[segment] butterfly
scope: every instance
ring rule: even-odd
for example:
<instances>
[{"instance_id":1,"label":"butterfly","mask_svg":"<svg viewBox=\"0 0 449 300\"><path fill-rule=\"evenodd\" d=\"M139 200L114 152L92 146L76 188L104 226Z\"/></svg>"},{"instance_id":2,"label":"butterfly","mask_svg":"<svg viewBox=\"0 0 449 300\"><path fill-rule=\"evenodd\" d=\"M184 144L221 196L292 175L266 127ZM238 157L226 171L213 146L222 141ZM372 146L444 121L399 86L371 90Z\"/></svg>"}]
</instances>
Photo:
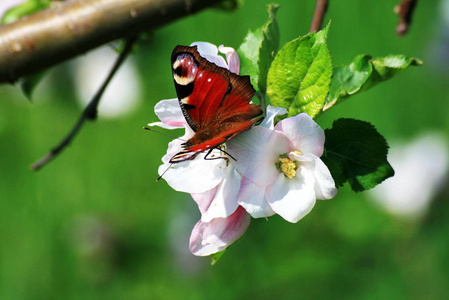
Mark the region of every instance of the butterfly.
<instances>
[{"instance_id":1,"label":"butterfly","mask_svg":"<svg viewBox=\"0 0 449 300\"><path fill-rule=\"evenodd\" d=\"M205 151L214 149L230 139L247 130L260 119L263 112L260 106L249 102L256 92L250 82L250 77L237 75L224 68L218 66L202 57L195 46L190 47L177 45L173 50L171 60L174 82L180 106L187 123L194 132L194 136L182 144L183 150L177 153L170 160L171 164L193 159L199 154Z\"/></svg>"}]
</instances>

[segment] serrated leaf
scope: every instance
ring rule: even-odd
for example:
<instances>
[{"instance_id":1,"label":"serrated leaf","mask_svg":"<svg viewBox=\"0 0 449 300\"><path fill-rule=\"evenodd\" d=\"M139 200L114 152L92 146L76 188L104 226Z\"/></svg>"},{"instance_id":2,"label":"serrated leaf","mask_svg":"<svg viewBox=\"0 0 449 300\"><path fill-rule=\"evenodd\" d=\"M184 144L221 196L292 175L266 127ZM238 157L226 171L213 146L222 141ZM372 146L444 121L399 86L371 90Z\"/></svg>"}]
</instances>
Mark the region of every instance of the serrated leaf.
<instances>
[{"instance_id":1,"label":"serrated leaf","mask_svg":"<svg viewBox=\"0 0 449 300\"><path fill-rule=\"evenodd\" d=\"M259 51L259 58L258 63L259 75L258 86L259 90L262 94L266 94L267 80L267 74L273 60L276 55L279 48L279 28L276 19L276 13L279 8L279 5L275 4L268 5L269 19L267 23L263 26L262 31L263 36L261 45Z\"/></svg>"},{"instance_id":2,"label":"serrated leaf","mask_svg":"<svg viewBox=\"0 0 449 300\"><path fill-rule=\"evenodd\" d=\"M259 50L262 40L262 30L263 29L259 28L253 31L250 30L246 36L243 43L242 43L237 51L239 55L241 67L240 69L240 73L246 75L250 75L252 85L256 88L258 87L259 75L258 64L257 64L259 57Z\"/></svg>"},{"instance_id":3,"label":"serrated leaf","mask_svg":"<svg viewBox=\"0 0 449 300\"><path fill-rule=\"evenodd\" d=\"M392 55L381 58L373 58L368 55L359 55L347 66L340 66L335 68L329 94L327 98L324 110L326 110L336 104L357 93L368 89L383 81L387 80L398 74L410 66L415 66L422 65L422 63L419 59L413 58L409 58L403 55Z\"/></svg>"},{"instance_id":4,"label":"serrated leaf","mask_svg":"<svg viewBox=\"0 0 449 300\"><path fill-rule=\"evenodd\" d=\"M51 0L29 0L12 8L7 11L2 17L0 24L6 24L11 23L23 17L44 9L48 8L51 4Z\"/></svg>"},{"instance_id":5,"label":"serrated leaf","mask_svg":"<svg viewBox=\"0 0 449 300\"><path fill-rule=\"evenodd\" d=\"M328 93L331 81L332 71L331 59L327 47L326 41L329 24L326 28L316 33L314 32L287 43L279 52L272 64L268 73L267 84L267 93L270 99L272 105L284 107L289 111L287 116L293 116L298 114L304 112L315 118L321 111Z\"/></svg>"},{"instance_id":6,"label":"serrated leaf","mask_svg":"<svg viewBox=\"0 0 449 300\"><path fill-rule=\"evenodd\" d=\"M325 146L326 152L321 158L328 167L337 186L341 186L347 181L353 190L357 192L366 190L374 187L386 179L394 175L394 171L387 160L388 146L386 141L371 124L366 122L352 119L339 119L333 122L332 129L325 129Z\"/></svg>"},{"instance_id":7,"label":"serrated leaf","mask_svg":"<svg viewBox=\"0 0 449 300\"><path fill-rule=\"evenodd\" d=\"M238 51L241 62L241 74L250 75L253 86L262 93L265 94L266 90L266 80L268 70L278 50L279 44L279 29L275 16L280 5L271 4L267 7L269 15L269 19L265 25L253 31L249 31L244 41L239 48Z\"/></svg>"}]
</instances>

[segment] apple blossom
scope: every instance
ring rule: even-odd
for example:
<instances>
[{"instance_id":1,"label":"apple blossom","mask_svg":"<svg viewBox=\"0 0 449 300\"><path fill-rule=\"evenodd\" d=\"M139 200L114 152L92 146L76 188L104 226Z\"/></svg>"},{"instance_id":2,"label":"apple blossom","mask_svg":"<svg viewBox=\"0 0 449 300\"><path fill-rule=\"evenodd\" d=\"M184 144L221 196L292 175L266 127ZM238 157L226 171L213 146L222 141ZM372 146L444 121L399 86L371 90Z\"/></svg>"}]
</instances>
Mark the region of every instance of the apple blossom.
<instances>
[{"instance_id":1,"label":"apple blossom","mask_svg":"<svg viewBox=\"0 0 449 300\"><path fill-rule=\"evenodd\" d=\"M215 218L208 222L199 221L194 228L190 240L190 250L194 255L205 256L222 251L240 237L241 237L248 227L250 222L250 215L240 206L238 206L234 213L226 218Z\"/></svg>"},{"instance_id":2,"label":"apple blossom","mask_svg":"<svg viewBox=\"0 0 449 300\"><path fill-rule=\"evenodd\" d=\"M194 133L187 123L182 113L177 99L161 100L155 107L155 112L161 121L148 124L150 126L158 126L168 129L185 128L184 136L169 143L167 152L162 159L164 164L159 167L159 172L171 187L178 191L190 193L198 205L202 215L201 219L193 229L190 241L191 252L196 255L203 256L212 254L221 251L240 237L246 230L249 225L250 218L246 211L238 205L236 199L240 187L241 177L229 163L225 154L217 149L213 150L209 157L223 157L224 159L205 160L205 153L201 153L194 159L175 164L169 162L174 155L182 150L182 143L192 137ZM239 69L239 59L234 49L222 46L218 47L208 43L193 43L197 48L201 56L221 67L227 68L238 75ZM228 65L223 57L218 55L218 51L225 54L228 60Z\"/></svg>"},{"instance_id":3,"label":"apple blossom","mask_svg":"<svg viewBox=\"0 0 449 300\"><path fill-rule=\"evenodd\" d=\"M242 183L238 198L238 203L245 208L248 213L255 217L267 217L277 213L289 222L297 222L311 211L317 199L329 199L335 196L337 190L333 179L327 167L319 158L323 154L324 146L324 131L307 114L303 113L296 116L284 119L272 128L272 123L268 122L265 126L256 126L228 142L228 151L237 159L231 162L243 177Z\"/></svg>"},{"instance_id":4,"label":"apple blossom","mask_svg":"<svg viewBox=\"0 0 449 300\"><path fill-rule=\"evenodd\" d=\"M154 110L162 122L148 124L169 129L185 127L184 136L169 143L166 155L162 159L164 164L159 167L159 172L171 187L178 191L190 193L200 209L201 218L192 231L190 242L191 252L196 255L203 256L221 251L238 239L246 230L249 225L250 217L267 217L277 213L290 222L296 222L309 212L314 206L316 199L330 199L336 194L335 184L328 169L319 158L323 154L324 140L324 132L308 115L302 114L284 120L275 125L275 116L287 113L287 109L268 106L266 116L259 126L254 126L249 130L230 140L224 146L226 152L214 149L208 157L220 157L225 159L205 160L205 153L200 153L195 159L171 164L170 159L182 149L182 143L195 134L185 121L177 99L159 101ZM223 67L227 67L238 74L239 62L236 53L232 48L224 47L219 48L207 43L195 43L201 56ZM226 54L229 64L218 54L218 50ZM226 157L229 152L232 158Z\"/></svg>"}]
</instances>

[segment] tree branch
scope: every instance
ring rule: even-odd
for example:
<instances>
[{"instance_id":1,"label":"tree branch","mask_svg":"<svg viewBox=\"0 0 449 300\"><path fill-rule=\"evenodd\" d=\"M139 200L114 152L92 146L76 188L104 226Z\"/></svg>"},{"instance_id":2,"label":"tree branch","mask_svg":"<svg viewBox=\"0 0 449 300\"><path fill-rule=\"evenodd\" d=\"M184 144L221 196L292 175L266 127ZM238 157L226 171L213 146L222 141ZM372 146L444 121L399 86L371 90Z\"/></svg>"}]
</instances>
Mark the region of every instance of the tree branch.
<instances>
[{"instance_id":1,"label":"tree branch","mask_svg":"<svg viewBox=\"0 0 449 300\"><path fill-rule=\"evenodd\" d=\"M97 92L83 111L83 112L79 119L67 136L61 141L59 145L54 148L46 155L38 161L30 166L30 170L37 171L53 159L60 153L68 146L79 131L86 120L95 120L97 116L97 109L102 96L108 85L119 68L130 53L132 48L136 41L138 37L132 37L127 40L125 47L115 62L107 77Z\"/></svg>"},{"instance_id":2,"label":"tree branch","mask_svg":"<svg viewBox=\"0 0 449 300\"><path fill-rule=\"evenodd\" d=\"M395 7L395 13L400 16L399 17L399 22L396 28L396 31L399 36L402 36L406 34L412 21L412 16L417 3L417 0L403 0L400 4Z\"/></svg>"},{"instance_id":3,"label":"tree branch","mask_svg":"<svg viewBox=\"0 0 449 300\"><path fill-rule=\"evenodd\" d=\"M192 14L204 8L223 2L224 0L88 0L77 0L79 1L54 2L50 8L15 22L0 27L0 82L13 82L25 75L44 69L116 39L135 35L144 30L154 29L187 15Z\"/></svg>"},{"instance_id":4,"label":"tree branch","mask_svg":"<svg viewBox=\"0 0 449 300\"><path fill-rule=\"evenodd\" d=\"M316 3L315 9L311 25L309 32L318 32L321 28L323 19L328 7L328 0L317 0Z\"/></svg>"}]
</instances>

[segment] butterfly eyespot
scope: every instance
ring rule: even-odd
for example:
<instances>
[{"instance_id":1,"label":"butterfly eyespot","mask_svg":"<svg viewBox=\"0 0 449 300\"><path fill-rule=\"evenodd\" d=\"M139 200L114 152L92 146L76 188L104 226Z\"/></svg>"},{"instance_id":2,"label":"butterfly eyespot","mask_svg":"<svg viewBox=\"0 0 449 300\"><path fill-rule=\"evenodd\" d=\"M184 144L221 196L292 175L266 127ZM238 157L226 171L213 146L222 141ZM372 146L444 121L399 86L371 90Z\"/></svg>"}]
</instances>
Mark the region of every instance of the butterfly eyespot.
<instances>
[{"instance_id":1,"label":"butterfly eyespot","mask_svg":"<svg viewBox=\"0 0 449 300\"><path fill-rule=\"evenodd\" d=\"M247 130L255 123L257 118L263 113L260 106L250 102L254 95L255 91L250 82L249 76L239 76L207 60L197 51L197 47L177 46L173 51L171 59L176 91L183 115L194 134L190 139L182 144L183 150L171 158L170 163L176 163L194 159L198 154L208 150L209 158L218 159L224 159L228 166L229 160L225 151L220 154L211 152L215 149L222 149L220 144Z\"/></svg>"},{"instance_id":2,"label":"butterfly eyespot","mask_svg":"<svg viewBox=\"0 0 449 300\"><path fill-rule=\"evenodd\" d=\"M178 67L173 70L174 74L178 76L182 76L182 67L180 66Z\"/></svg>"}]
</instances>

